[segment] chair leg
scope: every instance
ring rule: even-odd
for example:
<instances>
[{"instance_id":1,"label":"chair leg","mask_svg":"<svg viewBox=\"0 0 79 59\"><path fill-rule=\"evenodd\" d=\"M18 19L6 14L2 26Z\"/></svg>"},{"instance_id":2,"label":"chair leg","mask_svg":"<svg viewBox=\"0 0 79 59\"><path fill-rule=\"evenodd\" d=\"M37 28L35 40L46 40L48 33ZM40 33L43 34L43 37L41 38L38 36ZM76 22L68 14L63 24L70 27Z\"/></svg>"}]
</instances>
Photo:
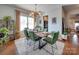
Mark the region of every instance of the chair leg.
<instances>
[{"instance_id":1,"label":"chair leg","mask_svg":"<svg viewBox=\"0 0 79 59\"><path fill-rule=\"evenodd\" d=\"M29 45L29 38L25 38L27 39L27 45Z\"/></svg>"},{"instance_id":2,"label":"chair leg","mask_svg":"<svg viewBox=\"0 0 79 59\"><path fill-rule=\"evenodd\" d=\"M58 49L56 43L55 44L55 48L52 44L51 48L52 46L52 53L56 54L55 53L53 49L56 48L54 49Z\"/></svg>"},{"instance_id":3,"label":"chair leg","mask_svg":"<svg viewBox=\"0 0 79 59\"><path fill-rule=\"evenodd\" d=\"M46 52L52 55L54 54L48 51L50 50L48 50L44 48L43 48Z\"/></svg>"},{"instance_id":4,"label":"chair leg","mask_svg":"<svg viewBox=\"0 0 79 59\"><path fill-rule=\"evenodd\" d=\"M34 43L33 48L34 52L36 50L35 47L35 41Z\"/></svg>"},{"instance_id":5,"label":"chair leg","mask_svg":"<svg viewBox=\"0 0 79 59\"><path fill-rule=\"evenodd\" d=\"M28 39L27 41L27 45L30 45L28 43Z\"/></svg>"},{"instance_id":6,"label":"chair leg","mask_svg":"<svg viewBox=\"0 0 79 59\"><path fill-rule=\"evenodd\" d=\"M29 45L29 40L27 38L27 45Z\"/></svg>"},{"instance_id":7,"label":"chair leg","mask_svg":"<svg viewBox=\"0 0 79 59\"><path fill-rule=\"evenodd\" d=\"M39 48L39 44L37 48L35 44L37 43L35 42L34 41L33 49L34 51L38 49ZM37 40L37 42L38 42L38 41Z\"/></svg>"},{"instance_id":8,"label":"chair leg","mask_svg":"<svg viewBox=\"0 0 79 59\"><path fill-rule=\"evenodd\" d=\"M56 43L55 44L55 48L58 49Z\"/></svg>"},{"instance_id":9,"label":"chair leg","mask_svg":"<svg viewBox=\"0 0 79 59\"><path fill-rule=\"evenodd\" d=\"M58 49L56 43L53 45L52 46L53 48ZM55 46L54 47L54 45L55 45Z\"/></svg>"},{"instance_id":10,"label":"chair leg","mask_svg":"<svg viewBox=\"0 0 79 59\"><path fill-rule=\"evenodd\" d=\"M51 45L52 51L52 55L54 55L53 45L52 47Z\"/></svg>"}]
</instances>

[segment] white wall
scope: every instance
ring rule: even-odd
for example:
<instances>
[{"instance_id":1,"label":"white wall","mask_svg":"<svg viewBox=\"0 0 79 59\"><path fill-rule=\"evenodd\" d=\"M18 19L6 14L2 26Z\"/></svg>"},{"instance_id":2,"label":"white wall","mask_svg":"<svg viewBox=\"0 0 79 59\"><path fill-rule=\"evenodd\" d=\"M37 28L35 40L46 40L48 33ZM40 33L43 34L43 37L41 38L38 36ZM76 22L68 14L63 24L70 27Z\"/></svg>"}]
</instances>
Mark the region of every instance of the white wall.
<instances>
[{"instance_id":1,"label":"white wall","mask_svg":"<svg viewBox=\"0 0 79 59\"><path fill-rule=\"evenodd\" d=\"M0 18L1 20L3 16L11 16L13 20L17 19L14 17L16 16L15 12L15 8L8 5L0 5Z\"/></svg>"},{"instance_id":2,"label":"white wall","mask_svg":"<svg viewBox=\"0 0 79 59\"><path fill-rule=\"evenodd\" d=\"M41 26L42 31L44 26L43 23L43 15L42 15L36 19L36 25ZM41 24L40 22L41 20Z\"/></svg>"},{"instance_id":3,"label":"white wall","mask_svg":"<svg viewBox=\"0 0 79 59\"><path fill-rule=\"evenodd\" d=\"M59 4L56 8L49 13L48 14L48 30L49 32L56 31L56 32L59 31L61 35L62 31L62 6L60 5ZM57 21L57 23L56 24L52 24L52 18L55 17L56 17Z\"/></svg>"},{"instance_id":4,"label":"white wall","mask_svg":"<svg viewBox=\"0 0 79 59\"><path fill-rule=\"evenodd\" d=\"M60 31L61 34L62 30L62 9L61 5L57 5L55 6L54 4L55 8L51 11L47 12L48 16L48 30L49 32L56 31ZM4 16L11 16L13 20L14 19L15 20L16 19L15 16L16 16L15 12L15 8L8 5L0 5L0 18L2 18ZM52 24L52 18L55 17L57 18L57 23L56 24ZM42 23L41 26L43 25ZM42 22L43 22L43 21L42 20Z\"/></svg>"}]
</instances>

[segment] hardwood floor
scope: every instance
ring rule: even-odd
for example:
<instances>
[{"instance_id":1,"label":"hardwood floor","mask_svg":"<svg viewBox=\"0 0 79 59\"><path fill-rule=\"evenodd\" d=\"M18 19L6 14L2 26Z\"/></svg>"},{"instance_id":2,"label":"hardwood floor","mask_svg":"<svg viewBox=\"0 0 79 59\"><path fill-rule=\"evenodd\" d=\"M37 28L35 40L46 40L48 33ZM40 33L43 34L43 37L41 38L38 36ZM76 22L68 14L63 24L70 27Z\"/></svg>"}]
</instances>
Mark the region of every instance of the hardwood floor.
<instances>
[{"instance_id":1,"label":"hardwood floor","mask_svg":"<svg viewBox=\"0 0 79 59\"><path fill-rule=\"evenodd\" d=\"M10 41L7 45L3 46L0 52L0 55L15 55L16 53L16 48L14 42L15 41Z\"/></svg>"},{"instance_id":2,"label":"hardwood floor","mask_svg":"<svg viewBox=\"0 0 79 59\"><path fill-rule=\"evenodd\" d=\"M74 45L70 42L67 41L66 40L64 49L63 54L66 55L79 55L79 47L75 46L72 46Z\"/></svg>"},{"instance_id":3,"label":"hardwood floor","mask_svg":"<svg viewBox=\"0 0 79 59\"><path fill-rule=\"evenodd\" d=\"M63 53L65 55L79 55L79 37L76 35L75 35L71 38L73 39L67 39L69 40L65 41L65 45Z\"/></svg>"},{"instance_id":4,"label":"hardwood floor","mask_svg":"<svg viewBox=\"0 0 79 59\"><path fill-rule=\"evenodd\" d=\"M63 51L63 55L79 55L79 46L74 46L72 42L68 40L66 41L61 41L65 43L65 46ZM5 48L0 51L0 55L16 55L16 48L14 42L15 41L10 41L6 46L6 48L4 47ZM79 44L78 43L78 45L79 45ZM0 47L0 49L1 49L1 48Z\"/></svg>"}]
</instances>

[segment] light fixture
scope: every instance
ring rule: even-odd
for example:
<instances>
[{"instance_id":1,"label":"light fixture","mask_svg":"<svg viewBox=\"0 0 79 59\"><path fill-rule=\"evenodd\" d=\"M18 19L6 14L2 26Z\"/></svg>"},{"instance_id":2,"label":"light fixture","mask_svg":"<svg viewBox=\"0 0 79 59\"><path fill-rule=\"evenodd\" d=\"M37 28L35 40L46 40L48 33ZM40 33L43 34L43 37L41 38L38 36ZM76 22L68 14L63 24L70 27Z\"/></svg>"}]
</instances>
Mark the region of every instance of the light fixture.
<instances>
[{"instance_id":1,"label":"light fixture","mask_svg":"<svg viewBox=\"0 0 79 59\"><path fill-rule=\"evenodd\" d=\"M37 11L37 4L35 4L35 6L34 11L31 11L30 16L35 17L40 16L41 15L41 11Z\"/></svg>"}]
</instances>

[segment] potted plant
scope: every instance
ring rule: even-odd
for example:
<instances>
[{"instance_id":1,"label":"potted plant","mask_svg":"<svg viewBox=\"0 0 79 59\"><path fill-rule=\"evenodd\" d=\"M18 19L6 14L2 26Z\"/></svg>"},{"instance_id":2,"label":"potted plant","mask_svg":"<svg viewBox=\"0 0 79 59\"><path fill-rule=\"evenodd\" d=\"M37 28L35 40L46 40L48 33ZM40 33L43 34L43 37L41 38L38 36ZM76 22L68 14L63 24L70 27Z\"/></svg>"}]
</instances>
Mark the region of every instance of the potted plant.
<instances>
[{"instance_id":1,"label":"potted plant","mask_svg":"<svg viewBox=\"0 0 79 59\"><path fill-rule=\"evenodd\" d=\"M0 29L0 33L4 34L3 35L0 39L0 44L2 41L2 45L3 44L7 43L8 39L9 30L6 28L4 27Z\"/></svg>"},{"instance_id":2,"label":"potted plant","mask_svg":"<svg viewBox=\"0 0 79 59\"><path fill-rule=\"evenodd\" d=\"M11 21L11 16L4 16L3 19L6 23L6 28L8 28L8 24L10 19Z\"/></svg>"},{"instance_id":3,"label":"potted plant","mask_svg":"<svg viewBox=\"0 0 79 59\"><path fill-rule=\"evenodd\" d=\"M37 29L37 32L42 30L41 26L36 25L38 26L34 27Z\"/></svg>"},{"instance_id":4,"label":"potted plant","mask_svg":"<svg viewBox=\"0 0 79 59\"><path fill-rule=\"evenodd\" d=\"M0 29L0 32L7 34L8 34L9 30L6 28L4 27Z\"/></svg>"}]
</instances>

